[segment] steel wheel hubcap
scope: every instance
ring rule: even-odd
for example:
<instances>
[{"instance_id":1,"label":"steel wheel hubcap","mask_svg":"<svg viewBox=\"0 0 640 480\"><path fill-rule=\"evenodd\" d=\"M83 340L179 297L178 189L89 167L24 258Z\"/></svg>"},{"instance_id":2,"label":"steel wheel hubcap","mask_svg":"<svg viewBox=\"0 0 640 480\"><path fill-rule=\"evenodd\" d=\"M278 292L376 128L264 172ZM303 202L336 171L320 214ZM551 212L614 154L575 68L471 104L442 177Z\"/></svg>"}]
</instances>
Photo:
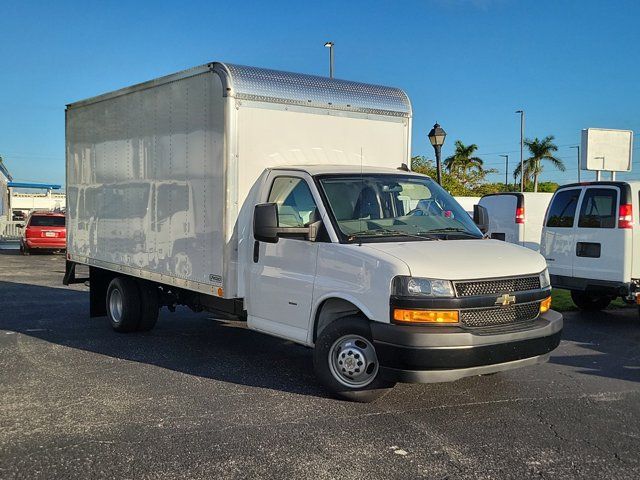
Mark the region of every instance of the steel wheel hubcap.
<instances>
[{"instance_id":1,"label":"steel wheel hubcap","mask_svg":"<svg viewBox=\"0 0 640 480\"><path fill-rule=\"evenodd\" d=\"M121 292L117 289L113 289L111 293L109 301L109 308L112 318L116 323L120 322L122 318L123 308L123 300Z\"/></svg>"},{"instance_id":2,"label":"steel wheel hubcap","mask_svg":"<svg viewBox=\"0 0 640 480\"><path fill-rule=\"evenodd\" d=\"M334 342L329 352L329 364L331 372L335 379L343 385L352 388L357 388L366 386L374 380L378 372L379 366L375 349L369 340L358 335L347 335L340 338Z\"/></svg>"}]
</instances>

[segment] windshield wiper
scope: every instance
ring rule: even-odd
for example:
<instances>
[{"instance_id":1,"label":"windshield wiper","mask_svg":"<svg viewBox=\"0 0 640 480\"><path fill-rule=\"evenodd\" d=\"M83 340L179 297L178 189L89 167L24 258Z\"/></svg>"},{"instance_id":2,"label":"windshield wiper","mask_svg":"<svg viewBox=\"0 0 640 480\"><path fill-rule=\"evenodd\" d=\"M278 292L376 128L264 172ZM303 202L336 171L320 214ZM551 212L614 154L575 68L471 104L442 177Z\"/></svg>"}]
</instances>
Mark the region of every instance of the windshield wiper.
<instances>
[{"instance_id":1,"label":"windshield wiper","mask_svg":"<svg viewBox=\"0 0 640 480\"><path fill-rule=\"evenodd\" d=\"M436 236L431 235L427 232L420 232L420 234L412 234L396 230L381 228L377 229L373 229L352 233L349 237L350 242L357 237L366 236L400 236L420 239L421 240L442 240Z\"/></svg>"},{"instance_id":2,"label":"windshield wiper","mask_svg":"<svg viewBox=\"0 0 640 480\"><path fill-rule=\"evenodd\" d=\"M470 237L477 238L481 238L469 232L465 229L457 227L446 227L444 228L432 229L425 232L423 233L452 233L463 234ZM424 232L420 232L418 233L422 233Z\"/></svg>"}]
</instances>

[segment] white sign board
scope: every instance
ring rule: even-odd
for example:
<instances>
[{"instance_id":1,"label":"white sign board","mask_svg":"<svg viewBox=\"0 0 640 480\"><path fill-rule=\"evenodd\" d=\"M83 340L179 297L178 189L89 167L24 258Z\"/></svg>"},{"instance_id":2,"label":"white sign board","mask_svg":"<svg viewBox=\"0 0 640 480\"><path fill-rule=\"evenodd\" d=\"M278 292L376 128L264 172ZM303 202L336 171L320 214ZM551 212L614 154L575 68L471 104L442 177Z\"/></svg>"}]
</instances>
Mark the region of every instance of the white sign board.
<instances>
[{"instance_id":1,"label":"white sign board","mask_svg":"<svg viewBox=\"0 0 640 480\"><path fill-rule=\"evenodd\" d=\"M632 166L633 131L627 130L621 130L594 128L582 129L581 148L581 169L600 171L630 171Z\"/></svg>"}]
</instances>

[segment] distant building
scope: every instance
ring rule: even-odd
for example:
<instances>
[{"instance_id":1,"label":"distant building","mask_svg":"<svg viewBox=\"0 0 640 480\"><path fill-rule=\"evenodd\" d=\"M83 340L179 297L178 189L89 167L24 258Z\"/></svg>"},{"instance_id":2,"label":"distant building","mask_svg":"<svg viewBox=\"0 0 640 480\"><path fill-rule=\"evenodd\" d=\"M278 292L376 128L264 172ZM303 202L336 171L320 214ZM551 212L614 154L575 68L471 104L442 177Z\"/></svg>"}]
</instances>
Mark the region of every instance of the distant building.
<instances>
[{"instance_id":1,"label":"distant building","mask_svg":"<svg viewBox=\"0 0 640 480\"><path fill-rule=\"evenodd\" d=\"M8 183L12 181L12 177L7 168L4 164L0 155L0 219L7 220L11 220L11 212L9 206L9 194Z\"/></svg>"},{"instance_id":2,"label":"distant building","mask_svg":"<svg viewBox=\"0 0 640 480\"><path fill-rule=\"evenodd\" d=\"M14 188L10 188L10 204L12 212L21 211L27 214L31 211L36 210L65 210L66 206L66 198L65 193L48 190L44 193L26 193L16 192Z\"/></svg>"}]
</instances>

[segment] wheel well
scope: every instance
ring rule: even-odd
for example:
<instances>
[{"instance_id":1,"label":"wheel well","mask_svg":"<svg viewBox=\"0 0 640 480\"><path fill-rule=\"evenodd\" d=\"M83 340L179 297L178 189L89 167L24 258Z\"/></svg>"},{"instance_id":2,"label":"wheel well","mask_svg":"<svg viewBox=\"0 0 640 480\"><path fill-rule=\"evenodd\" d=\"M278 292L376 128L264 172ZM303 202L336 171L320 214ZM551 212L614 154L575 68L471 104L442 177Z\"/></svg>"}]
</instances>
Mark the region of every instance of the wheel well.
<instances>
[{"instance_id":1,"label":"wheel well","mask_svg":"<svg viewBox=\"0 0 640 480\"><path fill-rule=\"evenodd\" d=\"M367 318L359 308L350 302L346 300L338 298L330 298L323 301L317 311L315 320L313 341L315 341L322 331L325 328L334 321L348 315L360 315Z\"/></svg>"}]
</instances>

